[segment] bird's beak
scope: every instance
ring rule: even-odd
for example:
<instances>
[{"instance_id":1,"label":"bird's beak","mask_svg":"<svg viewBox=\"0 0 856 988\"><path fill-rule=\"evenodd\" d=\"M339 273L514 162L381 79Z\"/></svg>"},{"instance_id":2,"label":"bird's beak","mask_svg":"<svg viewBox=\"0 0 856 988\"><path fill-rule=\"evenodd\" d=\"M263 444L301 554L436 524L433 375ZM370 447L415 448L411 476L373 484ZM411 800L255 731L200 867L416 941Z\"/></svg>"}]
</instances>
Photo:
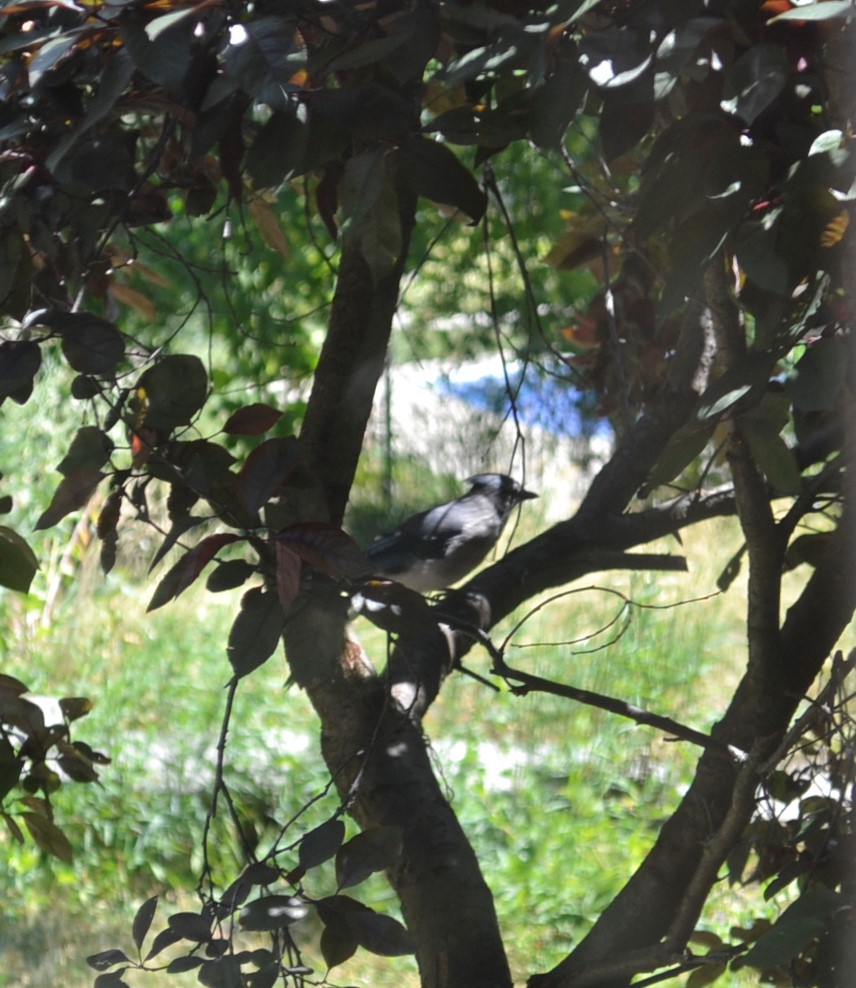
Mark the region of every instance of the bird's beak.
<instances>
[{"instance_id":1,"label":"bird's beak","mask_svg":"<svg viewBox=\"0 0 856 988\"><path fill-rule=\"evenodd\" d=\"M524 489L520 491L518 497L523 500L538 498L539 496L538 494Z\"/></svg>"}]
</instances>

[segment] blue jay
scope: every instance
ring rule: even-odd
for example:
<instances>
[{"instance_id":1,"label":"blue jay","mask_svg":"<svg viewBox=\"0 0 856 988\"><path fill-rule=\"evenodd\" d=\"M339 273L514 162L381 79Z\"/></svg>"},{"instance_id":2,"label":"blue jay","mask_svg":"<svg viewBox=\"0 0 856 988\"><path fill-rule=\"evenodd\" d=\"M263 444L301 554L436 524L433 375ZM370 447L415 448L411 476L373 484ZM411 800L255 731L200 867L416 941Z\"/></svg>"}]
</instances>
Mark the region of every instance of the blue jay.
<instances>
[{"instance_id":1,"label":"blue jay","mask_svg":"<svg viewBox=\"0 0 856 988\"><path fill-rule=\"evenodd\" d=\"M471 489L462 497L409 517L394 531L381 535L366 549L365 554L377 575L396 581L411 589L422 593L446 588L460 580L481 563L496 543L512 510L523 501L537 496L506 475L485 472L469 478Z\"/></svg>"}]
</instances>

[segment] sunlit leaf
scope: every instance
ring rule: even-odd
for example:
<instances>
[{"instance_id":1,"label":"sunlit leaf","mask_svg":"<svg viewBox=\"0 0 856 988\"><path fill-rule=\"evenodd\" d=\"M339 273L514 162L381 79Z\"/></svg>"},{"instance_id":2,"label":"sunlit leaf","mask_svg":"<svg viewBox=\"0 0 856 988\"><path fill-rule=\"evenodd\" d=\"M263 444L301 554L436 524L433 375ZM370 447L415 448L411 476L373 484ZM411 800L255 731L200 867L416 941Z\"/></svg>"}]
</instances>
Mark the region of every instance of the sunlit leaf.
<instances>
[{"instance_id":1,"label":"sunlit leaf","mask_svg":"<svg viewBox=\"0 0 856 988\"><path fill-rule=\"evenodd\" d=\"M204 538L192 549L185 553L161 580L152 597L147 610L152 611L162 606L172 599L176 598L196 580L206 565L213 559L217 552L225 546L241 540L240 536L230 533L219 533Z\"/></svg>"},{"instance_id":2,"label":"sunlit leaf","mask_svg":"<svg viewBox=\"0 0 856 988\"><path fill-rule=\"evenodd\" d=\"M820 246L827 248L833 247L842 240L850 224L850 215L848 210L845 209L840 212L827 223L822 232L820 240Z\"/></svg>"},{"instance_id":3,"label":"sunlit leaf","mask_svg":"<svg viewBox=\"0 0 856 988\"><path fill-rule=\"evenodd\" d=\"M256 196L249 201L248 210L264 242L285 260L289 260L290 252L282 225L272 204L263 198Z\"/></svg>"},{"instance_id":4,"label":"sunlit leaf","mask_svg":"<svg viewBox=\"0 0 856 988\"><path fill-rule=\"evenodd\" d=\"M752 124L757 118L782 92L790 72L786 53L781 46L770 43L760 43L752 46L740 56L726 75L721 106L725 112L739 117L748 124Z\"/></svg>"},{"instance_id":5,"label":"sunlit leaf","mask_svg":"<svg viewBox=\"0 0 856 988\"><path fill-rule=\"evenodd\" d=\"M845 908L852 908L852 901L844 896L823 887L819 887L802 893L799 899L787 907L768 932L755 942L750 950L733 964L734 968L750 966L762 969L774 967L788 963L827 932L836 913Z\"/></svg>"},{"instance_id":6,"label":"sunlit leaf","mask_svg":"<svg viewBox=\"0 0 856 988\"><path fill-rule=\"evenodd\" d=\"M230 435L238 435L253 436L262 434L270 429L281 419L283 411L264 403L254 403L239 409L230 415L223 427L223 431Z\"/></svg>"},{"instance_id":7,"label":"sunlit leaf","mask_svg":"<svg viewBox=\"0 0 856 988\"><path fill-rule=\"evenodd\" d=\"M810 4L804 4L782 13L770 19L770 24L783 20L788 21L818 21L853 15L853 9L852 0L817 0Z\"/></svg>"},{"instance_id":8,"label":"sunlit leaf","mask_svg":"<svg viewBox=\"0 0 856 988\"><path fill-rule=\"evenodd\" d=\"M68 864L73 861L73 852L71 844L63 831L47 817L37 813L28 812L20 814L19 818L23 821L33 840L42 851Z\"/></svg>"},{"instance_id":9,"label":"sunlit leaf","mask_svg":"<svg viewBox=\"0 0 856 988\"><path fill-rule=\"evenodd\" d=\"M284 928L304 918L309 913L309 908L303 900L294 896L278 895L271 895L254 900L243 907L240 914L240 924L247 931L271 931Z\"/></svg>"}]
</instances>

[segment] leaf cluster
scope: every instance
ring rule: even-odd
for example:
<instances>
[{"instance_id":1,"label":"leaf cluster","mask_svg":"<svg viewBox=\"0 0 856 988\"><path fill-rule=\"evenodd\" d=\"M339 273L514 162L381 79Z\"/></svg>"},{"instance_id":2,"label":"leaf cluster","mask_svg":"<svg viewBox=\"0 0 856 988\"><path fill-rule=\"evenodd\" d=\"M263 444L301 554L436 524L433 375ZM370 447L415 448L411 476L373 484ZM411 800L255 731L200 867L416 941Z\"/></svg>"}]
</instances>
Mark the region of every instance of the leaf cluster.
<instances>
[{"instance_id":1,"label":"leaf cluster","mask_svg":"<svg viewBox=\"0 0 856 988\"><path fill-rule=\"evenodd\" d=\"M127 970L162 971L169 975L195 971L198 983L213 988L269 988L283 979L310 975L314 972L302 962L290 928L314 916L323 925L319 947L328 970L346 961L360 947L384 957L413 953L413 942L403 925L391 916L380 914L353 897L341 894L342 889L354 887L376 872L395 867L401 851L401 833L394 827L368 829L345 841L346 827L339 814L304 834L295 845L283 850L273 849L264 858L249 865L220 895L206 897L199 912L178 912L169 917L167 926L153 937L147 951L142 950L155 915L159 897L151 897L139 909L131 926L136 960L119 948L110 948L86 958L90 966L101 973L95 980L96 987L127 985L122 976ZM311 896L302 885L306 874L334 858L337 891L324 897ZM243 934L269 936L270 947L240 947ZM295 867L285 869L284 850L297 851ZM169 962L155 961L166 950L184 945L186 954L173 949ZM283 882L290 886L290 891L279 891Z\"/></svg>"},{"instance_id":2,"label":"leaf cluster","mask_svg":"<svg viewBox=\"0 0 856 988\"><path fill-rule=\"evenodd\" d=\"M23 844L25 829L40 850L65 862L72 861L73 851L67 836L55 821L50 797L66 782L91 783L98 780L98 766L109 763L110 759L84 742L71 739L70 723L90 713L93 704L85 697L65 697L54 701L62 720L49 722L42 704L27 698L28 687L14 677L3 674L0 678L0 815L11 839Z\"/></svg>"}]
</instances>

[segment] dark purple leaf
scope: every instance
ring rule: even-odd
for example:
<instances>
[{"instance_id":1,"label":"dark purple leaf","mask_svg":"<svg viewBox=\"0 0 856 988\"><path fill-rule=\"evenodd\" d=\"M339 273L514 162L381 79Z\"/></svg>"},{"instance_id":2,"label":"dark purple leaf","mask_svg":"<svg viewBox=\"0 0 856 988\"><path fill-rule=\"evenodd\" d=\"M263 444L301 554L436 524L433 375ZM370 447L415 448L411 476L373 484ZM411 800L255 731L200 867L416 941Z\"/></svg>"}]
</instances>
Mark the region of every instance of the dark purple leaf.
<instances>
[{"instance_id":1,"label":"dark purple leaf","mask_svg":"<svg viewBox=\"0 0 856 988\"><path fill-rule=\"evenodd\" d=\"M265 505L270 498L278 494L299 461L300 453L297 439L293 436L269 439L263 442L251 452L238 474L238 496L243 507L249 514L254 515Z\"/></svg>"},{"instance_id":2,"label":"dark purple leaf","mask_svg":"<svg viewBox=\"0 0 856 988\"><path fill-rule=\"evenodd\" d=\"M305 562L334 579L358 581L370 575L372 568L352 538L338 527L323 523L308 522L289 526L273 537L275 542L287 546Z\"/></svg>"},{"instance_id":3,"label":"dark purple leaf","mask_svg":"<svg viewBox=\"0 0 856 988\"><path fill-rule=\"evenodd\" d=\"M109 949L87 957L86 961L89 966L98 971L104 971L118 964L127 964L131 961L122 950L116 949Z\"/></svg>"},{"instance_id":4,"label":"dark purple leaf","mask_svg":"<svg viewBox=\"0 0 856 988\"><path fill-rule=\"evenodd\" d=\"M264 663L276 651L285 623L285 615L275 592L254 588L245 593L241 602L241 608L231 629L227 649L227 656L237 676L244 677Z\"/></svg>"},{"instance_id":5,"label":"dark purple leaf","mask_svg":"<svg viewBox=\"0 0 856 988\"><path fill-rule=\"evenodd\" d=\"M149 930L156 911L159 897L156 894L144 902L139 908L134 918L132 926L132 934L135 945L138 951L142 949L142 944Z\"/></svg>"},{"instance_id":6,"label":"dark purple leaf","mask_svg":"<svg viewBox=\"0 0 856 988\"><path fill-rule=\"evenodd\" d=\"M177 597L196 580L204 568L224 546L240 540L240 536L229 533L219 533L205 538L196 546L185 554L169 571L159 583L146 610L151 611L162 606L169 601Z\"/></svg>"},{"instance_id":7,"label":"dark purple leaf","mask_svg":"<svg viewBox=\"0 0 856 988\"><path fill-rule=\"evenodd\" d=\"M211 938L211 922L200 914L191 912L180 912L169 917L168 926L171 931L179 935L179 938L199 942L208 942Z\"/></svg>"},{"instance_id":8,"label":"dark purple leaf","mask_svg":"<svg viewBox=\"0 0 856 988\"><path fill-rule=\"evenodd\" d=\"M50 528L71 512L83 508L100 482L106 475L94 468L86 467L69 474L61 481L55 492L50 504L37 521L34 529L39 530Z\"/></svg>"},{"instance_id":9,"label":"dark purple leaf","mask_svg":"<svg viewBox=\"0 0 856 988\"><path fill-rule=\"evenodd\" d=\"M373 873L392 867L400 857L402 844L401 828L394 826L381 826L368 829L356 835L340 848L336 856L336 875L339 888L345 888L359 884Z\"/></svg>"},{"instance_id":10,"label":"dark purple leaf","mask_svg":"<svg viewBox=\"0 0 856 988\"><path fill-rule=\"evenodd\" d=\"M41 365L41 350L36 342L27 340L0 343L0 398L14 396L27 388L31 389L33 380Z\"/></svg>"},{"instance_id":11,"label":"dark purple leaf","mask_svg":"<svg viewBox=\"0 0 856 988\"><path fill-rule=\"evenodd\" d=\"M345 823L338 817L334 817L310 831L303 837L299 846L299 863L304 870L308 870L332 858L340 848L345 835Z\"/></svg>"},{"instance_id":12,"label":"dark purple leaf","mask_svg":"<svg viewBox=\"0 0 856 988\"><path fill-rule=\"evenodd\" d=\"M21 593L27 593L33 578L39 566L37 558L28 544L18 533L6 526L0 526L0 585Z\"/></svg>"},{"instance_id":13,"label":"dark purple leaf","mask_svg":"<svg viewBox=\"0 0 856 988\"><path fill-rule=\"evenodd\" d=\"M289 926L305 917L309 911L307 904L301 899L293 896L279 895L271 895L257 899L245 905L240 914L240 924L247 931L273 931Z\"/></svg>"}]
</instances>

